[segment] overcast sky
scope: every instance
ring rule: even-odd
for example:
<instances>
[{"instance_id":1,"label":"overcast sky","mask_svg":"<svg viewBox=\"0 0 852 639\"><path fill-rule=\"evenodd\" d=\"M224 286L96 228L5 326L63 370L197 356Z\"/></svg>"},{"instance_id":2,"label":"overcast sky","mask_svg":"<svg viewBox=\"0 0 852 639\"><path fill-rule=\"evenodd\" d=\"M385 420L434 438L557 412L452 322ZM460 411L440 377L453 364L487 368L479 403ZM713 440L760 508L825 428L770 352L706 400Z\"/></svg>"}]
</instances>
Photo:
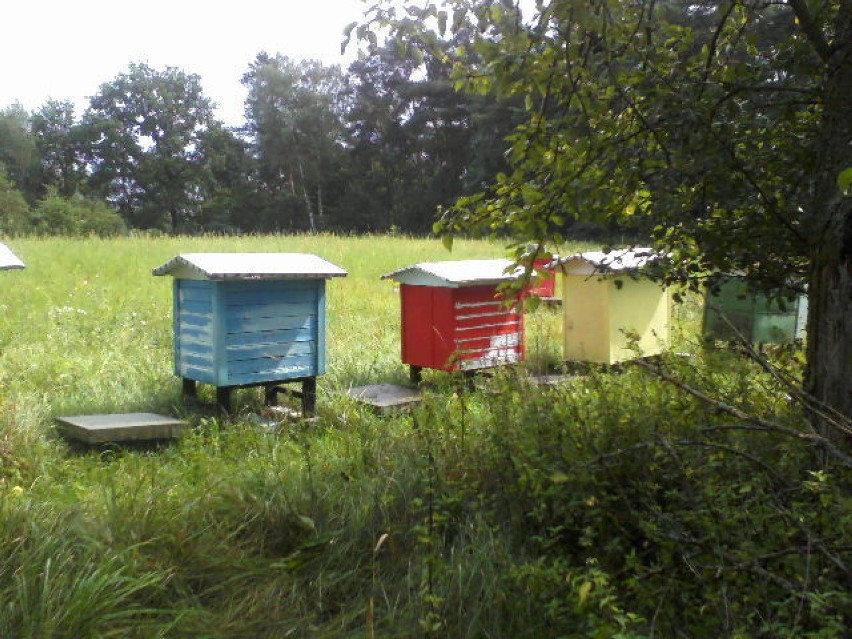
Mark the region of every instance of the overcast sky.
<instances>
[{"instance_id":1,"label":"overcast sky","mask_svg":"<svg viewBox=\"0 0 852 639\"><path fill-rule=\"evenodd\" d=\"M217 116L229 125L242 124L244 92L240 79L258 52L281 53L295 59L320 59L323 63L346 65L353 55L349 50L345 59L339 54L344 26L361 18L364 6L360 0L140 0L131 3L126 0L12 0L3 3L0 36L0 109L18 101L28 110L36 109L50 99L75 101L78 116L101 85L127 69L130 62L145 62L158 69L171 66L200 75L205 94L219 105Z\"/></svg>"}]
</instances>

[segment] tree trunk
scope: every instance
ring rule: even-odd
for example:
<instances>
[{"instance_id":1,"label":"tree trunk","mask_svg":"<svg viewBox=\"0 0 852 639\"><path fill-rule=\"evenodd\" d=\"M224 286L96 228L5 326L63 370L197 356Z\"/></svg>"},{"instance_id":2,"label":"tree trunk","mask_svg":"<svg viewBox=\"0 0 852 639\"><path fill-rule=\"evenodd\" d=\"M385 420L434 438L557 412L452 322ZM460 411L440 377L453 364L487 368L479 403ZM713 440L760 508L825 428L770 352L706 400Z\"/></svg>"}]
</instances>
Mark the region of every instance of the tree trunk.
<instances>
[{"instance_id":1,"label":"tree trunk","mask_svg":"<svg viewBox=\"0 0 852 639\"><path fill-rule=\"evenodd\" d=\"M321 228L323 228L323 222L324 211L323 202L322 180L320 176L317 186L317 214L318 222Z\"/></svg>"},{"instance_id":2,"label":"tree trunk","mask_svg":"<svg viewBox=\"0 0 852 639\"><path fill-rule=\"evenodd\" d=\"M847 418L852 419L852 197L844 197L839 190L836 178L842 170L852 167L852 0L841 2L831 54L827 61L819 152L815 166L813 219L820 220L817 228L807 229L815 237L809 277L809 302L806 389L813 397ZM826 421L817 419L816 427L839 444L845 438L844 448L852 447L852 442Z\"/></svg>"},{"instance_id":3,"label":"tree trunk","mask_svg":"<svg viewBox=\"0 0 852 639\"><path fill-rule=\"evenodd\" d=\"M313 209L306 183L303 165L300 159L297 161L299 169L302 186L303 197L305 202L309 220L309 227L312 234L316 231Z\"/></svg>"},{"instance_id":4,"label":"tree trunk","mask_svg":"<svg viewBox=\"0 0 852 639\"><path fill-rule=\"evenodd\" d=\"M852 418L852 259L852 252L835 263L814 264L811 269L808 296L809 300L806 388L811 396L848 418ZM823 434L836 440L835 433L824 424L818 421L817 427Z\"/></svg>"}]
</instances>

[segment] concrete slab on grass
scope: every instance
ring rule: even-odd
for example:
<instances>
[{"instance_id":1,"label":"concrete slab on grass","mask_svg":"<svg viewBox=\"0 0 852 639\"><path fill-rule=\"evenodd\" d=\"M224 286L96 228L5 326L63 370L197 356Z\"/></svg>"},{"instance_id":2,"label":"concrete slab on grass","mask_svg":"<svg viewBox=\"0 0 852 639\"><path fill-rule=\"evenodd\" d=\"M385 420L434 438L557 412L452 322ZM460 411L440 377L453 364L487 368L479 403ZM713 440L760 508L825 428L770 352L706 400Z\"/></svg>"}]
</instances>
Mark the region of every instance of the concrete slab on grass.
<instances>
[{"instance_id":1,"label":"concrete slab on grass","mask_svg":"<svg viewBox=\"0 0 852 639\"><path fill-rule=\"evenodd\" d=\"M56 419L60 430L68 437L89 444L96 444L180 438L187 426L186 422L175 418L151 413L125 413L123 414L106 414L60 417Z\"/></svg>"},{"instance_id":2,"label":"concrete slab on grass","mask_svg":"<svg viewBox=\"0 0 852 639\"><path fill-rule=\"evenodd\" d=\"M353 399L381 410L405 408L420 402L422 397L419 389L407 386L383 383L349 388L348 393Z\"/></svg>"},{"instance_id":3,"label":"concrete slab on grass","mask_svg":"<svg viewBox=\"0 0 852 639\"><path fill-rule=\"evenodd\" d=\"M530 381L535 385L540 386L546 386L548 387L553 386L567 382L575 377L571 375L552 374L550 375L539 375L530 377Z\"/></svg>"}]
</instances>

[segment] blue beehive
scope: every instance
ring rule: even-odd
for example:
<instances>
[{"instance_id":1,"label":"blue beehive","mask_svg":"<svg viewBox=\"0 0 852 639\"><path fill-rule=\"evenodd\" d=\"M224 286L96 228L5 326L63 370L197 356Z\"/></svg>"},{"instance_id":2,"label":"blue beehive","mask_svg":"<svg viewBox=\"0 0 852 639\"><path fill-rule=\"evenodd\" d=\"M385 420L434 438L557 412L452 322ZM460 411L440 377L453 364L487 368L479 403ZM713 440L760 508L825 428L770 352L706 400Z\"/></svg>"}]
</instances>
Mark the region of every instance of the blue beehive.
<instances>
[{"instance_id":1,"label":"blue beehive","mask_svg":"<svg viewBox=\"0 0 852 639\"><path fill-rule=\"evenodd\" d=\"M175 374L183 379L185 394L194 394L196 381L217 386L217 402L228 411L230 391L234 387L266 386L268 401L274 400L282 382L302 382L302 407L305 414L313 413L317 376L325 373L325 279L347 275L346 271L314 255L274 253L198 253L180 255L153 271L154 275L172 275L174 279L174 350Z\"/></svg>"}]
</instances>

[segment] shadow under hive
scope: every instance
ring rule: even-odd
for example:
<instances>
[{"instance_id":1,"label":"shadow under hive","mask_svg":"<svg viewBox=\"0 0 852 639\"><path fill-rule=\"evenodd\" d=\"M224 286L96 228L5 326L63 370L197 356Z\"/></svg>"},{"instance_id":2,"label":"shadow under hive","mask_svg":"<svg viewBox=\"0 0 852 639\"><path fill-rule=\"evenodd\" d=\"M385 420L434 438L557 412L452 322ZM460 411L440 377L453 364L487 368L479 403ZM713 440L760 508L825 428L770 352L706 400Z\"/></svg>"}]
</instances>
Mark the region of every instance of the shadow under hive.
<instances>
[{"instance_id":1,"label":"shadow under hive","mask_svg":"<svg viewBox=\"0 0 852 639\"><path fill-rule=\"evenodd\" d=\"M301 382L302 391L292 393L301 397L303 415L310 415L315 411L316 379L326 370L326 279L347 276L346 271L314 255L282 253L196 253L180 255L153 271L154 275L172 275L174 279L174 348L175 374L182 378L184 394L195 395L197 382L215 385L218 405L224 410L230 411L230 391L235 388L264 386L267 404L275 403L284 383Z\"/></svg>"}]
</instances>

